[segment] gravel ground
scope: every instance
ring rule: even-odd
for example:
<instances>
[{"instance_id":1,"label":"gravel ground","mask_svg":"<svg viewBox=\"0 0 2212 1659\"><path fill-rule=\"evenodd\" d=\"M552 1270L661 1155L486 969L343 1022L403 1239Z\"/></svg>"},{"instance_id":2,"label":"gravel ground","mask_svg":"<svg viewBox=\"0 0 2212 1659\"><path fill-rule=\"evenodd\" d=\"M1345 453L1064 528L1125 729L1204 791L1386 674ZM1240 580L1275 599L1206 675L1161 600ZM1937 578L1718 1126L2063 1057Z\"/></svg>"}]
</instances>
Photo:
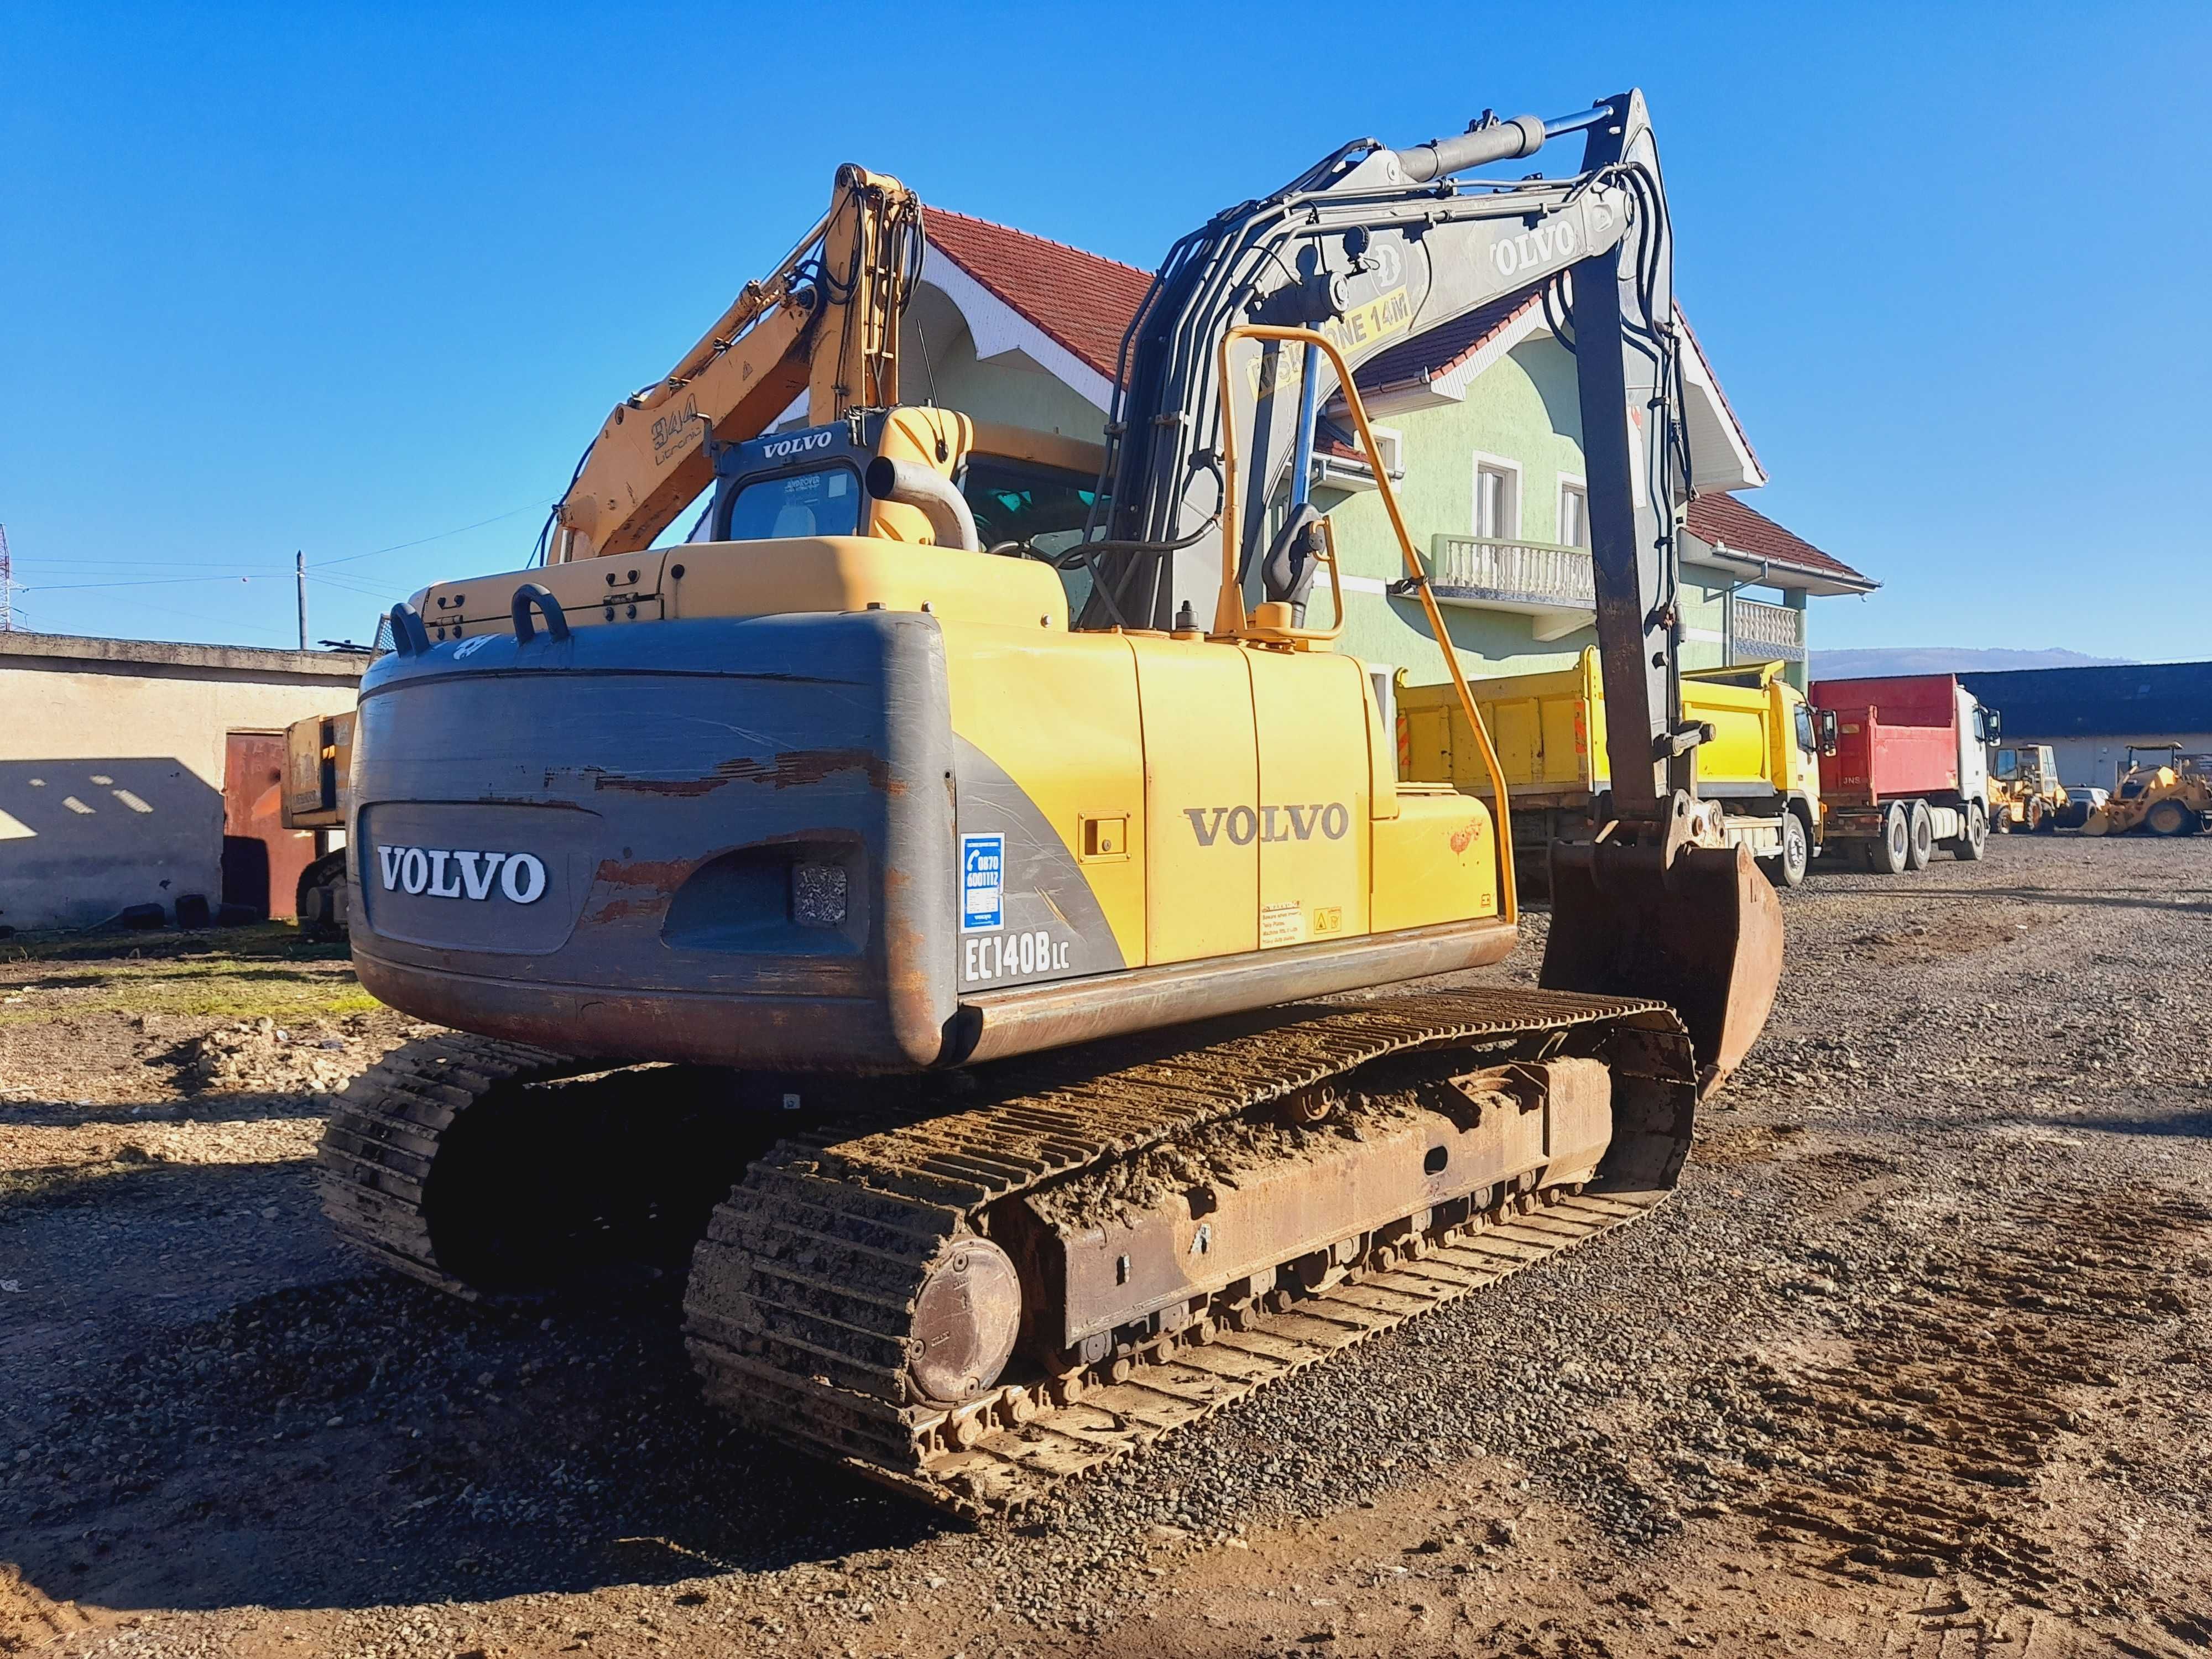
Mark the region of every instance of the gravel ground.
<instances>
[{"instance_id":1,"label":"gravel ground","mask_svg":"<svg viewBox=\"0 0 2212 1659\"><path fill-rule=\"evenodd\" d=\"M696 1402L665 1297L532 1315L477 1313L354 1264L327 1239L308 1163L325 1089L404 1032L386 1012L259 1020L164 1012L150 1034L112 1006L32 1020L52 964L0 965L0 1650L94 1655L1143 1654L2203 1654L2212 1650L2212 1418L2206 1400L2212 1055L2212 843L2020 839L1903 880L1821 871L1784 902L1790 966L1768 1038L1701 1132L1680 1194L1656 1218L1286 1382L1024 1523L964 1530L726 1428ZM1532 976L1541 918L1504 972ZM335 963L274 967L328 984Z\"/></svg>"}]
</instances>

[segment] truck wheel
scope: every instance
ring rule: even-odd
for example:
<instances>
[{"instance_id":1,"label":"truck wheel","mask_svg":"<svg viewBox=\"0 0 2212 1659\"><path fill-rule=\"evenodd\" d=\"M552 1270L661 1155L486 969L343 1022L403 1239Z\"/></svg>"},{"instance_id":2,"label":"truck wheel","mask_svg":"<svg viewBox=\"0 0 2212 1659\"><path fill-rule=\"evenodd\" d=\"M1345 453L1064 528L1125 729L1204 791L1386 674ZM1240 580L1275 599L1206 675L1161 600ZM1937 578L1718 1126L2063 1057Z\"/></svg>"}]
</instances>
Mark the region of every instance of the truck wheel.
<instances>
[{"instance_id":1,"label":"truck wheel","mask_svg":"<svg viewBox=\"0 0 2212 1659\"><path fill-rule=\"evenodd\" d=\"M1885 810L1880 836L1867 842L1869 866L1877 875L1900 876L1911 867L1911 827L1905 806L1893 803Z\"/></svg>"},{"instance_id":2,"label":"truck wheel","mask_svg":"<svg viewBox=\"0 0 2212 1659\"><path fill-rule=\"evenodd\" d=\"M1966 810L1966 829L1963 836L1950 844L1954 857L1960 861L1977 861L1983 858L1985 851L1989 828L1987 817L1983 806L1978 803L1970 803Z\"/></svg>"},{"instance_id":3,"label":"truck wheel","mask_svg":"<svg viewBox=\"0 0 2212 1659\"><path fill-rule=\"evenodd\" d=\"M2144 818L2145 826L2156 836L2174 836L2186 833L2191 827L2191 815L2181 802L2172 799L2154 803Z\"/></svg>"},{"instance_id":4,"label":"truck wheel","mask_svg":"<svg viewBox=\"0 0 2212 1659\"><path fill-rule=\"evenodd\" d=\"M1915 800L1907 812L1908 843L1908 865L1912 871L1924 870L1932 856L1934 842L1932 815L1924 802Z\"/></svg>"},{"instance_id":5,"label":"truck wheel","mask_svg":"<svg viewBox=\"0 0 2212 1659\"><path fill-rule=\"evenodd\" d=\"M347 853L342 848L312 862L301 872L295 891L295 916L304 937L315 942L330 942L346 939L345 889L347 878Z\"/></svg>"},{"instance_id":6,"label":"truck wheel","mask_svg":"<svg viewBox=\"0 0 2212 1659\"><path fill-rule=\"evenodd\" d=\"M1781 833L1782 848L1777 855L1760 860L1761 867L1771 884L1778 890L1791 890L1801 886L1806 878L1810 857L1809 844L1802 820L1794 811L1784 811Z\"/></svg>"}]
</instances>

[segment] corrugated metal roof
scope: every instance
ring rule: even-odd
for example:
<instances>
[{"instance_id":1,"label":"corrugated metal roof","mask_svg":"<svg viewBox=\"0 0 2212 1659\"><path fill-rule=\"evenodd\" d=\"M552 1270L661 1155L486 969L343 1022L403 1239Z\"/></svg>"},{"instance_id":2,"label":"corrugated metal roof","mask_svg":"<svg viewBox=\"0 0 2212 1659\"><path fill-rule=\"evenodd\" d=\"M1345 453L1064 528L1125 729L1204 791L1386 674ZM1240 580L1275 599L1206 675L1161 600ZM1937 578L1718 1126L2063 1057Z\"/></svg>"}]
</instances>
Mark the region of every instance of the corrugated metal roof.
<instances>
[{"instance_id":1,"label":"corrugated metal roof","mask_svg":"<svg viewBox=\"0 0 2212 1659\"><path fill-rule=\"evenodd\" d=\"M2008 739L2046 740L2070 737L2134 738L2212 732L2212 661L1966 672L1958 678L1983 703L2001 712Z\"/></svg>"}]
</instances>

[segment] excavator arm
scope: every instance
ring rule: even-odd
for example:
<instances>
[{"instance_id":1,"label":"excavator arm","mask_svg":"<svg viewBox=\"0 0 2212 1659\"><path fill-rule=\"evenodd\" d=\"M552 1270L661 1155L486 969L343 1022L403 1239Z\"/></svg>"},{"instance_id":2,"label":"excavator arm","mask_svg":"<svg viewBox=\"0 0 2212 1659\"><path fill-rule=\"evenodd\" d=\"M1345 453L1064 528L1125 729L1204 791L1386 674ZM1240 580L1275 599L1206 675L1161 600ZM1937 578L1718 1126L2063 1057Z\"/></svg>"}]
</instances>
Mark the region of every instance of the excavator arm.
<instances>
[{"instance_id":1,"label":"excavator arm","mask_svg":"<svg viewBox=\"0 0 2212 1659\"><path fill-rule=\"evenodd\" d=\"M828 424L857 407L887 407L898 402L897 325L919 272L922 240L920 201L896 179L849 164L838 169L830 210L768 277L747 284L724 314L665 376L617 404L592 442L556 513L552 562L642 550L712 482L714 448L759 435L802 393L807 398L810 425Z\"/></svg>"},{"instance_id":2,"label":"excavator arm","mask_svg":"<svg viewBox=\"0 0 2212 1659\"><path fill-rule=\"evenodd\" d=\"M1596 845L1556 849L1545 982L1565 988L1661 995L1683 1011L1711 1077L1732 1069L1770 1011L1781 964L1779 909L1747 856L1721 848L1717 813L1694 798L1692 750L1704 729L1681 720L1679 524L1690 490L1667 201L1644 98L1632 90L1559 121L1483 119L1462 135L1401 150L1364 141L1346 146L1273 195L1228 210L1172 248L1123 343L1120 393L1109 430L1111 519L1085 548L1096 580L1085 623L1165 629L1186 604L1233 628L1245 621L1236 593L1214 600L1225 535L1249 568L1285 473L1310 441L1314 408L1330 392L1328 354L1308 348L1296 362L1268 328L1314 330L1334 345L1348 376L1395 343L1513 294L1538 295L1576 354L1612 793ZM1466 168L1534 154L1552 137L1584 134L1580 169L1561 179L1458 180ZM1272 556L1260 573L1268 600L1295 599ZM1237 479L1223 475L1223 431L1238 434Z\"/></svg>"},{"instance_id":3,"label":"excavator arm","mask_svg":"<svg viewBox=\"0 0 2212 1659\"><path fill-rule=\"evenodd\" d=\"M1164 628L1185 598L1208 611L1222 532L1217 434L1225 397L1238 431L1250 433L1238 545L1264 546L1264 519L1295 451L1300 397L1326 400L1333 378L1324 358L1303 364L1273 342L1234 341L1228 384L1218 384L1213 344L1231 326L1249 323L1312 327L1334 343L1352 372L1391 347L1503 297L1550 284L1545 301L1571 329L1577 359L1610 732L1637 752L1611 756L1617 805L1651 811L1666 788L1686 787L1690 771L1668 712L1680 704L1674 594L1679 511L1687 495L1666 199L1643 98L1632 91L1563 121L1489 120L1457 137L1400 151L1368 142L1346 146L1275 195L1227 210L1172 248L1123 344L1123 391L1110 428L1113 524L1097 554L1102 587L1086 622ZM1566 179L1461 182L1452 175L1489 161L1534 155L1551 137L1584 132L1582 167Z\"/></svg>"}]
</instances>

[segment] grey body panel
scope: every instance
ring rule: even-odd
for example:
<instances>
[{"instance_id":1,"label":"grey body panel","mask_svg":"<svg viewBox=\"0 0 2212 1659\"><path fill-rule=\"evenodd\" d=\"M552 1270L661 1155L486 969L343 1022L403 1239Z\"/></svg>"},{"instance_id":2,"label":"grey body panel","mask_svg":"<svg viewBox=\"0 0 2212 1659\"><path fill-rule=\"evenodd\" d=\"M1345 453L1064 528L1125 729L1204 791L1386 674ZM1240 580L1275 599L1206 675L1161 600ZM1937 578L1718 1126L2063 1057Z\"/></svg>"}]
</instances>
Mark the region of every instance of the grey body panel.
<instances>
[{"instance_id":1,"label":"grey body panel","mask_svg":"<svg viewBox=\"0 0 2212 1659\"><path fill-rule=\"evenodd\" d=\"M365 681L355 763L354 948L364 985L424 1018L577 1052L771 1066L836 1053L855 1066L910 1068L941 1059L956 1013L953 857L951 739L941 631L926 615L870 613L647 623L577 630L563 641L494 635L380 661ZM844 872L846 925L801 927L787 904L790 864L834 866ZM451 855L445 894L386 883L397 848ZM509 890L483 878L489 854L536 858L545 868L541 892L527 866ZM476 896L459 876L463 853L475 856Z\"/></svg>"},{"instance_id":2,"label":"grey body panel","mask_svg":"<svg viewBox=\"0 0 2212 1659\"><path fill-rule=\"evenodd\" d=\"M976 835L1000 836L1005 851L1003 921L998 928L962 928L960 981L964 994L1112 971L1126 965L1110 926L1066 842L1016 782L979 747L956 735L954 747L957 788L957 824L963 844Z\"/></svg>"}]
</instances>

